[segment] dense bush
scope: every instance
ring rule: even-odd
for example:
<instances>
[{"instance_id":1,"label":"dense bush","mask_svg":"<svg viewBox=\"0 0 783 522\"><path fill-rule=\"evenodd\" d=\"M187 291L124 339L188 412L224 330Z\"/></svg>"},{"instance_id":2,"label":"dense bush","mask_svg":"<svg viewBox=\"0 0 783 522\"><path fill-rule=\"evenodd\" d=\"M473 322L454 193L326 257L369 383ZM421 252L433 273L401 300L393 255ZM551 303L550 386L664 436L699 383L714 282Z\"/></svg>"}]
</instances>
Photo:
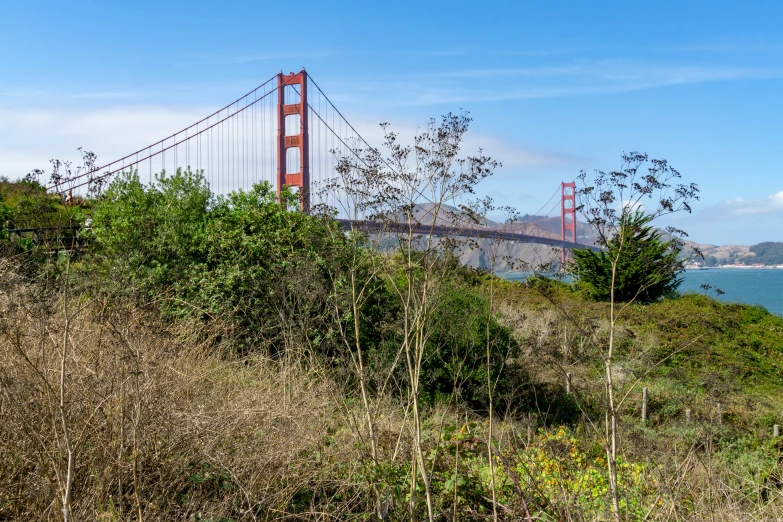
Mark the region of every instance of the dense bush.
<instances>
[{"instance_id":1,"label":"dense bush","mask_svg":"<svg viewBox=\"0 0 783 522\"><path fill-rule=\"evenodd\" d=\"M6 179L0 179L0 229L63 227L81 225L89 212L89 203L78 197L71 205L65 205L64 200L61 196L47 192L45 187L36 181L29 179L11 182Z\"/></svg>"},{"instance_id":2,"label":"dense bush","mask_svg":"<svg viewBox=\"0 0 783 522\"><path fill-rule=\"evenodd\" d=\"M241 343L260 342L264 332L271 339L271 324L279 322L286 286L295 280L300 284L311 285L310 292L297 292L298 296L321 297L319 310L297 310L297 312L323 315L326 280L318 267L323 265L323 253L332 252L329 241L340 241L341 235L334 233L337 224L289 210L287 204L295 195L284 193L285 201L281 206L269 184L256 185L248 192L241 191L218 197L213 196L201 174L179 170L172 177L162 173L153 184L143 185L135 174L127 174L110 184L94 215L93 234L96 255L101 261L106 274L120 277L146 296L159 298L163 309L172 316L202 319L219 317L230 321Z\"/></svg>"},{"instance_id":3,"label":"dense bush","mask_svg":"<svg viewBox=\"0 0 783 522\"><path fill-rule=\"evenodd\" d=\"M612 289L614 290L614 299L619 302L637 300L641 302L653 302L665 297L673 297L682 280L677 275L683 271L683 261L678 259L681 247L679 242L675 240L664 241L661 232L653 228L651 224L652 217L636 211L628 215L617 232L607 243L607 248L597 252L587 249L574 249L569 269L576 279L578 286L582 287L591 298L604 301L610 301ZM613 264L616 259L616 266L613 275Z\"/></svg>"},{"instance_id":4,"label":"dense bush","mask_svg":"<svg viewBox=\"0 0 783 522\"><path fill-rule=\"evenodd\" d=\"M424 395L432 400L440 396L450 397L453 393L456 400L475 409L485 409L489 403L487 387L488 377L494 384L494 394L495 408L501 411L509 410L517 402L513 394L515 383L522 371L515 362L519 352L519 346L508 328L501 326L489 312L487 298L470 288L458 287L452 290L434 319L437 325L430 343L431 353L423 365L425 390ZM490 353L489 368L487 358L487 348Z\"/></svg>"},{"instance_id":5,"label":"dense bush","mask_svg":"<svg viewBox=\"0 0 783 522\"><path fill-rule=\"evenodd\" d=\"M178 171L174 176L159 175L156 183L144 186L135 174L125 173L112 182L94 213L92 236L96 258L105 262L105 267L112 276L119 277L151 295L171 286L187 285L194 266L204 262L203 241L212 196L203 178L189 171Z\"/></svg>"}]
</instances>

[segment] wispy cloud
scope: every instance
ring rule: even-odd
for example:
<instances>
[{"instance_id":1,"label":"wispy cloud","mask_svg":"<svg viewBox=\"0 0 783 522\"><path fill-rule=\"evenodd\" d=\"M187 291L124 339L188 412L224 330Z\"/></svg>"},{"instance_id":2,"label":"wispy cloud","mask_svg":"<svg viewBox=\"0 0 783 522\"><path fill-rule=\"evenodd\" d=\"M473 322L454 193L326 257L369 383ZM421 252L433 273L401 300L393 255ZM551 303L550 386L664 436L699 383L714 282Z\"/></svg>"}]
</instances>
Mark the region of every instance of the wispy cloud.
<instances>
[{"instance_id":1,"label":"wispy cloud","mask_svg":"<svg viewBox=\"0 0 783 522\"><path fill-rule=\"evenodd\" d=\"M700 207L691 214L681 213L670 216L662 221L662 225L672 225L687 231L692 239L700 243L721 245L728 244L740 244L749 245L765 241L775 241L780 239L779 231L783 228L783 190L762 198L748 198L740 197L714 204Z\"/></svg>"},{"instance_id":2,"label":"wispy cloud","mask_svg":"<svg viewBox=\"0 0 783 522\"><path fill-rule=\"evenodd\" d=\"M273 71L267 76L254 77L250 75L236 78L207 78L194 81L180 81L150 85L145 84L133 85L122 84L114 86L106 84L103 89L91 89L92 85L70 85L58 90L56 85L42 87L0 90L0 110L23 107L33 108L45 105L53 107L55 111L73 107L79 107L89 112L99 107L140 105L147 106L166 106L175 107L225 104L247 93L265 81L273 77Z\"/></svg>"},{"instance_id":3,"label":"wispy cloud","mask_svg":"<svg viewBox=\"0 0 783 522\"><path fill-rule=\"evenodd\" d=\"M783 190L762 199L750 200L740 197L725 202L720 207L728 213L736 216L751 215L774 214L780 213L783 216Z\"/></svg>"},{"instance_id":4,"label":"wispy cloud","mask_svg":"<svg viewBox=\"0 0 783 522\"><path fill-rule=\"evenodd\" d=\"M415 82L394 78L372 81L351 81L350 86L336 86L339 90L351 88L352 94L344 99L358 101L371 99L376 103L385 99L389 103L399 105L433 105L463 103L496 102L542 98L566 97L620 93L677 85L742 80L758 80L783 78L783 66L746 67L742 66L663 65L626 60L605 60L548 66L471 69L446 71L420 78Z\"/></svg>"},{"instance_id":5,"label":"wispy cloud","mask_svg":"<svg viewBox=\"0 0 783 522\"><path fill-rule=\"evenodd\" d=\"M222 63L235 64L246 64L255 62L278 61L288 61L298 59L303 59L311 60L314 58L321 58L336 55L337 51L329 49L321 49L319 50L295 51L268 53L264 52L243 54L239 55L231 56L225 59L221 59ZM341 52L340 54L346 54Z\"/></svg>"},{"instance_id":6,"label":"wispy cloud","mask_svg":"<svg viewBox=\"0 0 783 522\"><path fill-rule=\"evenodd\" d=\"M425 51L421 53L423 56L442 57L465 56L473 53L473 50L469 48L453 48L451 49L440 49Z\"/></svg>"},{"instance_id":7,"label":"wispy cloud","mask_svg":"<svg viewBox=\"0 0 783 522\"><path fill-rule=\"evenodd\" d=\"M755 222L761 216L765 216L770 219L783 219L783 190L782 190L763 198L752 198L738 197L702 207L699 211L691 215L680 217L690 221L700 223L712 223L719 221L735 224Z\"/></svg>"},{"instance_id":8,"label":"wispy cloud","mask_svg":"<svg viewBox=\"0 0 783 522\"><path fill-rule=\"evenodd\" d=\"M762 80L783 78L783 65L743 66L668 65L616 59L591 61L583 60L567 63L537 66L453 69L425 74L343 78L318 78L334 101L345 105L398 106L428 106L466 104L548 98L606 95L678 85L743 80ZM69 89L43 88L28 88L12 90L0 90L0 104L11 106L36 103L40 99L55 98L62 104L188 104L206 100L224 103L237 93L247 92L257 79L233 78L226 79L137 86L133 87L123 83L94 90L73 86ZM258 61L294 60L299 53L260 53L227 58L229 64L246 64ZM444 55L458 55L469 50L456 48L430 51ZM325 49L319 55L336 54Z\"/></svg>"},{"instance_id":9,"label":"wispy cloud","mask_svg":"<svg viewBox=\"0 0 783 522\"><path fill-rule=\"evenodd\" d=\"M539 49L524 49L508 50L504 53L511 56L540 57L573 54L580 54L590 50L588 47L581 47L575 48L561 48Z\"/></svg>"},{"instance_id":10,"label":"wispy cloud","mask_svg":"<svg viewBox=\"0 0 783 522\"><path fill-rule=\"evenodd\" d=\"M233 64L246 64L255 62L289 60L301 56L301 54L289 53L273 53L265 54L260 54L246 55L231 57L225 60L226 63Z\"/></svg>"},{"instance_id":11,"label":"wispy cloud","mask_svg":"<svg viewBox=\"0 0 783 522\"><path fill-rule=\"evenodd\" d=\"M515 169L530 167L551 167L574 166L579 164L584 160L568 154L530 146L521 143L513 142L491 134L471 130L466 133L462 147L462 151L467 154L476 154L480 150L486 155L501 162L504 167ZM347 114L348 118L360 134L371 144L377 147L381 145L384 140L383 131L377 121L372 121L364 117L358 117ZM408 121L393 121L390 126L390 130L399 134L401 143L412 143L415 135L422 130L422 126Z\"/></svg>"},{"instance_id":12,"label":"wispy cloud","mask_svg":"<svg viewBox=\"0 0 783 522\"><path fill-rule=\"evenodd\" d=\"M36 168L46 168L50 158L73 159L79 158L76 148L83 147L99 154L99 163L116 159L157 141L193 123L212 111L206 108L136 107L115 107L95 110L57 109L0 109L0 156L3 160L0 164L0 176L17 178Z\"/></svg>"}]
</instances>

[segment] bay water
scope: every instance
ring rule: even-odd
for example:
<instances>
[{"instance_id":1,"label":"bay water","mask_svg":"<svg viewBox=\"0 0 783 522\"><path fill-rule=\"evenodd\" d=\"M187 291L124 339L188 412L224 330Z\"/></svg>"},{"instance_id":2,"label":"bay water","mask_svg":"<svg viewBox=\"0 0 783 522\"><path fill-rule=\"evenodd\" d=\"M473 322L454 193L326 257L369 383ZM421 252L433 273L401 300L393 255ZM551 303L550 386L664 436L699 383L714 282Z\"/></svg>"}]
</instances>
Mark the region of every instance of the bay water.
<instances>
[{"instance_id":1,"label":"bay water","mask_svg":"<svg viewBox=\"0 0 783 522\"><path fill-rule=\"evenodd\" d=\"M678 290L682 293L689 292L705 293L701 285L710 285L718 288L725 293L717 297L720 301L756 305L761 305L772 313L783 316L783 269L723 269L693 270L686 271L683 275L683 282ZM715 297L715 291L709 291L709 295Z\"/></svg>"},{"instance_id":2,"label":"bay water","mask_svg":"<svg viewBox=\"0 0 783 522\"><path fill-rule=\"evenodd\" d=\"M772 313L783 316L783 269L716 269L685 271L682 275L683 281L679 288L680 293L692 292L697 293L707 293L721 301L762 306ZM497 274L509 280L523 281L528 275L519 273ZM713 290L705 290L701 285L708 285L725 293L719 295Z\"/></svg>"}]
</instances>

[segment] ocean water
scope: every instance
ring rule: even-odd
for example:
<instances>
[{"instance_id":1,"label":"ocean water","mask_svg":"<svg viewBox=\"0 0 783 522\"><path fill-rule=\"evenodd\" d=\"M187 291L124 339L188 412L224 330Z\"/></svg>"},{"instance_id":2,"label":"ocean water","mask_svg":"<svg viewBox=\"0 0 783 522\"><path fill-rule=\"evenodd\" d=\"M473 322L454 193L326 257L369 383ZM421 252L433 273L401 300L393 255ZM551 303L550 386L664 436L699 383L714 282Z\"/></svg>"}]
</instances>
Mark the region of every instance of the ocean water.
<instances>
[{"instance_id":1,"label":"ocean water","mask_svg":"<svg viewBox=\"0 0 783 522\"><path fill-rule=\"evenodd\" d=\"M711 285L718 288L724 292L718 299L727 302L761 305L769 311L778 315L783 315L783 269L754 270L746 269L711 269L707 270L696 270L686 271L683 277L683 282L679 289L681 293L689 291L703 293L702 284ZM710 292L710 296L715 296L715 292Z\"/></svg>"},{"instance_id":2,"label":"ocean water","mask_svg":"<svg viewBox=\"0 0 783 522\"><path fill-rule=\"evenodd\" d=\"M760 270L738 269L687 270L683 275L683 282L678 289L682 293L688 292L705 293L701 285L711 285L721 290L725 293L717 297L720 301L757 305L761 305L772 313L783 316L783 269L766 269ZM523 274L498 274L506 279L519 281L524 280L527 276ZM716 297L715 291L710 291L709 295Z\"/></svg>"}]
</instances>

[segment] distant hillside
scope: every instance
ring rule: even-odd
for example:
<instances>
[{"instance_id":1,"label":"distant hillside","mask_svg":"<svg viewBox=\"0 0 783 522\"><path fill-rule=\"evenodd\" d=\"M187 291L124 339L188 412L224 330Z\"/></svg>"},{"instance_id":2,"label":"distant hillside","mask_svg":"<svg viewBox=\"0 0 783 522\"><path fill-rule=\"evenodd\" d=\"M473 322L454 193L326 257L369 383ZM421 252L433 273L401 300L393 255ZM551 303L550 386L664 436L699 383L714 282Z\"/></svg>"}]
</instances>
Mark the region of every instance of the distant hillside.
<instances>
[{"instance_id":1,"label":"distant hillside","mask_svg":"<svg viewBox=\"0 0 783 522\"><path fill-rule=\"evenodd\" d=\"M753 256L749 246L743 245L721 245L703 244L687 241L685 243L687 247L694 247L704 255L705 264L712 266L726 264L743 263L748 259Z\"/></svg>"},{"instance_id":2,"label":"distant hillside","mask_svg":"<svg viewBox=\"0 0 783 522\"><path fill-rule=\"evenodd\" d=\"M553 227L550 223L543 224L547 217L539 221L534 217L527 217L520 221L509 223L503 223L483 218L478 224L492 230L503 230L514 233L533 235L554 239L560 237L560 221L557 217L557 227ZM437 225L447 226L453 225L458 221L464 220L463 226L468 225L467 217L460 209L450 206L443 206L437 218ZM427 225L432 224L434 220L433 205L429 204L418 205L414 211L414 218L422 224Z\"/></svg>"},{"instance_id":3,"label":"distant hillside","mask_svg":"<svg viewBox=\"0 0 783 522\"><path fill-rule=\"evenodd\" d=\"M686 245L695 247L703 253L705 259L704 261L707 266L712 266L730 264L736 264L749 265L753 264L774 265L783 265L783 242L764 242L750 246L742 245L724 245L720 246L708 244L702 244L690 242L686 242Z\"/></svg>"},{"instance_id":4,"label":"distant hillside","mask_svg":"<svg viewBox=\"0 0 783 522\"><path fill-rule=\"evenodd\" d=\"M755 255L756 262L762 263L766 265L776 265L783 264L783 242L763 242L750 247L750 251Z\"/></svg>"}]
</instances>

